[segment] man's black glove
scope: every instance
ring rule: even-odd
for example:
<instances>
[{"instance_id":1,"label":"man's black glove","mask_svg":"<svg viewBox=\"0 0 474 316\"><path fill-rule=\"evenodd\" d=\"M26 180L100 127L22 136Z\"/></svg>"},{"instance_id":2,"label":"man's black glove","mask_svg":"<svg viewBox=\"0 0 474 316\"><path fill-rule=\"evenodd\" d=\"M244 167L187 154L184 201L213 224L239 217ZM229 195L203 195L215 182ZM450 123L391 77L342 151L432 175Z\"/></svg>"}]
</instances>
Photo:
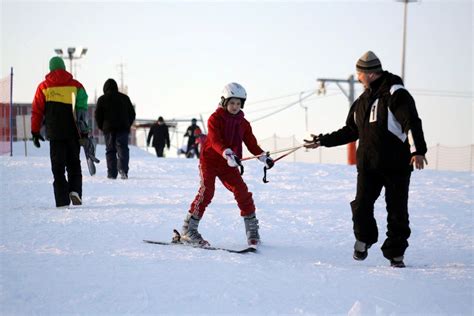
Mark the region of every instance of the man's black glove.
<instances>
[{"instance_id":1,"label":"man's black glove","mask_svg":"<svg viewBox=\"0 0 474 316\"><path fill-rule=\"evenodd\" d=\"M41 146L39 141L42 140L40 141L45 141L45 140L42 135L38 132L32 132L32 136L34 145L35 147L40 148L40 146Z\"/></svg>"},{"instance_id":2,"label":"man's black glove","mask_svg":"<svg viewBox=\"0 0 474 316\"><path fill-rule=\"evenodd\" d=\"M318 147L321 146L321 139L323 136L323 134L316 135L312 134L311 133L312 140L308 140L304 139L305 144L304 145L305 148L313 148L313 149Z\"/></svg>"}]
</instances>

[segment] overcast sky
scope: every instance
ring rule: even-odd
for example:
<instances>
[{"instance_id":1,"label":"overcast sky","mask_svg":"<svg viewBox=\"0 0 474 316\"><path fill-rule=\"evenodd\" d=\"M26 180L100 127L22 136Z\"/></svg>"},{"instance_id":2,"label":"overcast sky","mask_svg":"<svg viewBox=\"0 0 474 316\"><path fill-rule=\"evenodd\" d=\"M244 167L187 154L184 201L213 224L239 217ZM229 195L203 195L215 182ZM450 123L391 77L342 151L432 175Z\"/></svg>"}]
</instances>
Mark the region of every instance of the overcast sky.
<instances>
[{"instance_id":1,"label":"overcast sky","mask_svg":"<svg viewBox=\"0 0 474 316\"><path fill-rule=\"evenodd\" d=\"M233 81L241 83L247 90L246 117L251 121L297 101L301 92L309 93L318 87L317 78L346 79L355 72L355 62L369 48L378 55L384 68L396 74L401 74L403 4L394 0L352 1L218 1L208 2L186 1L62 1L54 2L1 0L1 78L9 75L10 67L14 67L14 102L31 102L37 86L48 71L48 60L54 55L54 48L88 47L87 55L76 62L75 75L84 85L92 101L102 94L102 86L107 78L115 78L120 85L119 63L124 65L124 79L129 95L136 106L138 118L156 119L161 114L165 119L186 118L202 115L206 119L216 107L223 85ZM408 4L408 20L405 83L414 96L422 120L428 145L440 144L458 146L473 144L473 33L473 8L471 0L454 0L436 1L425 0ZM315 96L302 103L308 110L309 131L328 132L343 126L349 106L347 99L336 85L329 84L326 95ZM256 138L265 138L275 134L281 136L297 135L301 139L305 134L305 111L299 103L284 111L253 123ZM362 92L358 84L357 95Z\"/></svg>"}]
</instances>

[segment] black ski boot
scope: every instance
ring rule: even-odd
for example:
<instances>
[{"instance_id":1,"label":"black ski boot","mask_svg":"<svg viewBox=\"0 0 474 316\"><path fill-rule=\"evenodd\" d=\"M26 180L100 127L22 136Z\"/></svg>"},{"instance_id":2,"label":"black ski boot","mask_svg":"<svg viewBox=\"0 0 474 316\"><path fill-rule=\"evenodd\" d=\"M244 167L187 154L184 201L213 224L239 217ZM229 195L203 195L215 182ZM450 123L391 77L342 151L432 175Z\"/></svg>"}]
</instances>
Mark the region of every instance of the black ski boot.
<instances>
[{"instance_id":1,"label":"black ski boot","mask_svg":"<svg viewBox=\"0 0 474 316\"><path fill-rule=\"evenodd\" d=\"M362 261L366 259L368 255L368 249L372 246L369 244L367 244L363 242L356 240L355 244L354 245L354 250L353 257L355 260Z\"/></svg>"},{"instance_id":2,"label":"black ski boot","mask_svg":"<svg viewBox=\"0 0 474 316\"><path fill-rule=\"evenodd\" d=\"M390 263L391 267L398 268L404 268L406 267L403 261L404 257L402 256L398 257L397 257L390 259Z\"/></svg>"}]
</instances>

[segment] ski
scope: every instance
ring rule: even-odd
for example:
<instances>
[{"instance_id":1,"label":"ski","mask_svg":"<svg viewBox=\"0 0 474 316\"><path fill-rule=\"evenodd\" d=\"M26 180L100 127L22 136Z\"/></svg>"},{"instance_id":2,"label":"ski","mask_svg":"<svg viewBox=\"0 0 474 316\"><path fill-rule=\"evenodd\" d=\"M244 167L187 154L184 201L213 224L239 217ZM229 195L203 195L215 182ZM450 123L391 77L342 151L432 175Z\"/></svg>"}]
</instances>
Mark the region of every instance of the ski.
<instances>
[{"instance_id":1,"label":"ski","mask_svg":"<svg viewBox=\"0 0 474 316\"><path fill-rule=\"evenodd\" d=\"M206 250L218 250L227 252L232 253L242 254L249 253L253 253L257 252L257 248L251 247L250 247L240 250L231 249L219 247L211 247L213 246L202 247L198 245L187 244L180 242L167 242L159 241L147 240L143 240L143 242L151 244L163 245L178 246L182 246L196 248Z\"/></svg>"},{"instance_id":2,"label":"ski","mask_svg":"<svg viewBox=\"0 0 474 316\"><path fill-rule=\"evenodd\" d=\"M181 246L185 246L202 249L207 250L218 250L227 252L232 253L244 254L247 253L253 253L257 252L257 248L255 247L250 247L240 250L218 247L206 246L202 246L184 243L181 240L181 236L178 231L175 229L173 231L173 237L171 242L156 241L150 240L143 240L143 242L151 244L164 245Z\"/></svg>"}]
</instances>

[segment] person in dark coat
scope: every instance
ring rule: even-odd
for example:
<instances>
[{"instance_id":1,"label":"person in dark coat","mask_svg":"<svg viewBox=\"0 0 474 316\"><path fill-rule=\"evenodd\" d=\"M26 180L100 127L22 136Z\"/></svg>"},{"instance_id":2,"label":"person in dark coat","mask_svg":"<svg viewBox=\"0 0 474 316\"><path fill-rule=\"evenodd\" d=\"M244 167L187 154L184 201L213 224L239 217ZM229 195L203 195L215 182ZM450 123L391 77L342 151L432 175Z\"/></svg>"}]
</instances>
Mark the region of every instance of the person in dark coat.
<instances>
[{"instance_id":1,"label":"person in dark coat","mask_svg":"<svg viewBox=\"0 0 474 316\"><path fill-rule=\"evenodd\" d=\"M150 146L150 142L153 137L152 145L155 149L157 157L162 157L165 145L169 151L170 145L169 130L167 125L165 123L163 117L160 116L157 121L157 122L152 125L148 134L147 141L147 146Z\"/></svg>"},{"instance_id":2,"label":"person in dark coat","mask_svg":"<svg viewBox=\"0 0 474 316\"><path fill-rule=\"evenodd\" d=\"M129 163L129 150L128 145L130 128L134 121L136 116L134 108L128 96L119 92L117 84L114 79L108 79L104 84L103 90L105 94L98 98L95 114L95 118L99 129L103 131L106 145L106 154L108 178L113 179L117 178L119 172L122 179L128 179Z\"/></svg>"},{"instance_id":3,"label":"person in dark coat","mask_svg":"<svg viewBox=\"0 0 474 316\"><path fill-rule=\"evenodd\" d=\"M200 137L201 133L202 133L200 128L197 124L197 121L194 117L191 121L191 125L187 128L183 138L188 137L188 139L186 151L186 158L194 158L194 153L198 159L199 157L199 151L198 144L195 140Z\"/></svg>"},{"instance_id":4,"label":"person in dark coat","mask_svg":"<svg viewBox=\"0 0 474 316\"><path fill-rule=\"evenodd\" d=\"M427 162L425 157L427 149L422 128L422 122L418 115L414 99L403 85L402 79L394 74L382 70L381 62L372 51L368 51L358 61L356 65L358 79L366 89L352 105L346 120L346 125L337 131L329 134L313 136L313 140L305 146L313 149L320 146L333 147L359 140L357 151L357 191L355 200L351 202L354 235L356 239L353 256L354 260L364 260L368 254L368 250L378 239L378 231L374 213L374 204L384 186L387 214L387 237L381 248L384 256L388 259L393 267L404 267L404 255L411 231L409 227L408 200L410 177L414 167L421 170Z\"/></svg>"},{"instance_id":5,"label":"person in dark coat","mask_svg":"<svg viewBox=\"0 0 474 316\"><path fill-rule=\"evenodd\" d=\"M71 204L76 205L82 205L82 175L80 157L80 138L87 138L89 130L87 123L87 94L81 83L74 79L72 75L66 71L64 60L57 56L50 59L49 66L50 71L37 88L32 105L31 128L34 144L38 149L40 145L39 140L45 141L40 132L43 122L46 126L46 135L50 142L50 150L51 168L54 179L53 185L56 207L65 208Z\"/></svg>"}]
</instances>

